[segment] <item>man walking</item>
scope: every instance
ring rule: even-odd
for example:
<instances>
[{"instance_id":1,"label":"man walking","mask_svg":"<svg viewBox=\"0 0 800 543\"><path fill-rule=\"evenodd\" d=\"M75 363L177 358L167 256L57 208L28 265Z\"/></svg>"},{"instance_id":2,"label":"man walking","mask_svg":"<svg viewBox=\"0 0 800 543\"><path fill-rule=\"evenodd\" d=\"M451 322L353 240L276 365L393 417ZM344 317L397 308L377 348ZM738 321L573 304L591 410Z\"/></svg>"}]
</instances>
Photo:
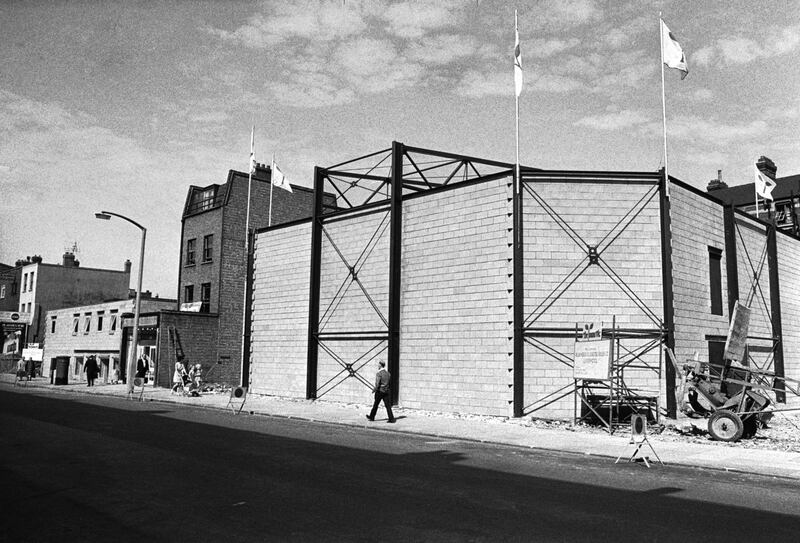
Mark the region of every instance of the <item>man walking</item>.
<instances>
[{"instance_id":1,"label":"man walking","mask_svg":"<svg viewBox=\"0 0 800 543\"><path fill-rule=\"evenodd\" d=\"M391 375L385 368L386 363L379 360L379 369L376 375L375 385L373 389L374 397L374 401L371 413L365 417L369 420L373 422L380 403L382 400L386 409L388 417L388 423L394 423L395 421L391 407L391 393L390 389Z\"/></svg>"}]
</instances>

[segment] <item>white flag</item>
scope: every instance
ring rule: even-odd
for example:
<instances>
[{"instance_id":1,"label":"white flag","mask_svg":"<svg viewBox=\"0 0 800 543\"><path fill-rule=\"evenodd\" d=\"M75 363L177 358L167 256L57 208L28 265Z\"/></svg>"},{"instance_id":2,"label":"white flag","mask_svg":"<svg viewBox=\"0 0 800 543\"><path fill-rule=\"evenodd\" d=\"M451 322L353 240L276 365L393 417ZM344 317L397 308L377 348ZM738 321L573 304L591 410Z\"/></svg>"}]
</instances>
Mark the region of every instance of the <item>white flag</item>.
<instances>
[{"instance_id":1,"label":"white flag","mask_svg":"<svg viewBox=\"0 0 800 543\"><path fill-rule=\"evenodd\" d=\"M275 162L273 156L271 167L271 180L273 185L279 188L286 190L291 193L293 192L289 183L284 174L280 170Z\"/></svg>"},{"instance_id":2,"label":"white flag","mask_svg":"<svg viewBox=\"0 0 800 543\"><path fill-rule=\"evenodd\" d=\"M515 9L515 36L514 59L514 68L515 88L516 96L519 97L521 93L523 84L523 75L521 63L521 54L519 36L517 24L517 14Z\"/></svg>"},{"instance_id":3,"label":"white flag","mask_svg":"<svg viewBox=\"0 0 800 543\"><path fill-rule=\"evenodd\" d=\"M252 174L256 172L256 162L254 154L254 125L251 130L251 147L250 151L249 172Z\"/></svg>"},{"instance_id":4,"label":"white flag","mask_svg":"<svg viewBox=\"0 0 800 543\"><path fill-rule=\"evenodd\" d=\"M663 20L660 20L661 26L661 43L663 62L670 68L676 69L681 71L681 79L683 80L688 74L688 67L684 53L680 45L675 37L666 25Z\"/></svg>"},{"instance_id":5,"label":"white flag","mask_svg":"<svg viewBox=\"0 0 800 543\"><path fill-rule=\"evenodd\" d=\"M757 194L767 200L773 200L772 191L776 187L776 182L759 170L757 166L755 166L755 189Z\"/></svg>"}]
</instances>

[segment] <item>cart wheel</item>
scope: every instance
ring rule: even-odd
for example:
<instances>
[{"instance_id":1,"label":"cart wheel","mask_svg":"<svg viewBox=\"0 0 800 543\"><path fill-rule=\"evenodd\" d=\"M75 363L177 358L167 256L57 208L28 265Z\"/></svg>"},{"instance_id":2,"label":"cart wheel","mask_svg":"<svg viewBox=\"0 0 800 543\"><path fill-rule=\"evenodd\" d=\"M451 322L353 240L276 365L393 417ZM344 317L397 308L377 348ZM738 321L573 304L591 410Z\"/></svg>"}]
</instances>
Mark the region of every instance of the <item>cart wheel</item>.
<instances>
[{"instance_id":1,"label":"cart wheel","mask_svg":"<svg viewBox=\"0 0 800 543\"><path fill-rule=\"evenodd\" d=\"M709 432L713 438L720 441L731 442L739 440L743 433L743 424L739 416L731 412L722 410L723 411L717 411L709 418L708 427Z\"/></svg>"},{"instance_id":2,"label":"cart wheel","mask_svg":"<svg viewBox=\"0 0 800 543\"><path fill-rule=\"evenodd\" d=\"M752 438L756 435L758 428L758 420L756 414L751 414L746 418L742 420L743 428L743 432L742 437L746 439Z\"/></svg>"}]
</instances>

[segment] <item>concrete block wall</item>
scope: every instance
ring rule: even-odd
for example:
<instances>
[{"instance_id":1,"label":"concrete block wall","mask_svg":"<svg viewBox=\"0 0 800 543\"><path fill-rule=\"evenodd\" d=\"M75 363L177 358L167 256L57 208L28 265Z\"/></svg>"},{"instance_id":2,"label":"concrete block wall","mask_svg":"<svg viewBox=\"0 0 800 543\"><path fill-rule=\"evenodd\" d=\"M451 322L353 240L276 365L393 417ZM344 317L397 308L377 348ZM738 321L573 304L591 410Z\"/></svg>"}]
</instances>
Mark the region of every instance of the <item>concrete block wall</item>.
<instances>
[{"instance_id":1,"label":"concrete block wall","mask_svg":"<svg viewBox=\"0 0 800 543\"><path fill-rule=\"evenodd\" d=\"M778 232L777 236L779 281L781 304L782 335L784 358L784 373L786 377L800 380L800 241ZM800 408L800 397L787 393L787 407Z\"/></svg>"},{"instance_id":2,"label":"concrete block wall","mask_svg":"<svg viewBox=\"0 0 800 543\"><path fill-rule=\"evenodd\" d=\"M251 385L253 392L264 394L302 398L306 397L306 378L311 232L311 221L284 228L275 229L258 234L255 243L254 281L251 349Z\"/></svg>"},{"instance_id":3,"label":"concrete block wall","mask_svg":"<svg viewBox=\"0 0 800 543\"><path fill-rule=\"evenodd\" d=\"M769 260L767 256L767 234L765 226L747 217L738 214L736 219L737 231L737 258L739 277L739 294L741 303L748 303L751 310L749 334L752 338L767 338L773 336L771 321ZM766 362L772 348L772 341L751 339L748 342L750 356L759 364ZM756 277L759 283L755 284Z\"/></svg>"},{"instance_id":4,"label":"concrete block wall","mask_svg":"<svg viewBox=\"0 0 800 543\"><path fill-rule=\"evenodd\" d=\"M657 317L663 317L659 199L651 185L625 185L586 181L579 184L537 179L528 185L577 233L586 245L599 246L602 260ZM577 266L586 267L586 246L576 244L527 192L523 203L525 260L525 314L528 321L531 314L541 315L529 326L538 327L574 328L587 322L602 322L605 328L611 328L614 316L618 327L654 329L658 327L597 264L589 266L582 275L567 287L556 301L547 298ZM572 368L546 353L547 348L541 348L525 343L525 403L528 407L573 382ZM533 413L537 416L552 418L570 418L574 412L573 396L568 396ZM639 386L658 390L658 373L645 372L640 375L625 375ZM540 339L546 345L571 358L574 353L574 340ZM644 195L647 203L629 226L622 230L628 219L616 226L629 210L635 207ZM648 363L658 367L658 352L644 356ZM580 201L574 196L580 190ZM609 244L621 229L621 234Z\"/></svg>"},{"instance_id":5,"label":"concrete block wall","mask_svg":"<svg viewBox=\"0 0 800 543\"><path fill-rule=\"evenodd\" d=\"M672 246L674 308L675 314L675 354L679 363L692 358L697 351L700 361L708 361L708 344L707 335L723 336L727 334L729 320L728 309L728 287L726 265L728 255L725 249L725 237L723 211L722 206L674 184L671 192ZM722 251L721 265L722 289L722 315L712 315L711 310L709 263L709 246Z\"/></svg>"},{"instance_id":6,"label":"concrete block wall","mask_svg":"<svg viewBox=\"0 0 800 543\"><path fill-rule=\"evenodd\" d=\"M343 332L387 332L388 311L389 289L389 209L375 213L359 214L344 220L326 223L322 238L320 284L320 332L328 333ZM325 343L325 347L333 352L335 356L320 347L318 358L318 396L331 400L349 402L369 401L369 390L364 383L349 374L342 365L360 360L358 367L372 356L376 341L338 341ZM376 369L377 360L388 360L385 348L377 358L363 368L361 373L368 382L372 382ZM356 266L358 279L364 290L349 277L348 266Z\"/></svg>"},{"instance_id":7,"label":"concrete block wall","mask_svg":"<svg viewBox=\"0 0 800 543\"><path fill-rule=\"evenodd\" d=\"M507 303L511 280L507 272L507 195L506 180L498 180L404 201L403 215L400 377L400 404L411 408L499 415L508 415L508 370Z\"/></svg>"}]
</instances>

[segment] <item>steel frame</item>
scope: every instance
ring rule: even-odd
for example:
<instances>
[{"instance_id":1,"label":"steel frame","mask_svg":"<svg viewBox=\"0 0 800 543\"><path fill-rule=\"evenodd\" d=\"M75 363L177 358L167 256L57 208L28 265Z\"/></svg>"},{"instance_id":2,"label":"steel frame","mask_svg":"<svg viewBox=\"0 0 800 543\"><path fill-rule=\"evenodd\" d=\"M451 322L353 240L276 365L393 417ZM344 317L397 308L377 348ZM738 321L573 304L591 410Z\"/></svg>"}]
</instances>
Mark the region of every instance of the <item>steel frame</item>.
<instances>
[{"instance_id":1,"label":"steel frame","mask_svg":"<svg viewBox=\"0 0 800 543\"><path fill-rule=\"evenodd\" d=\"M325 168L316 167L314 178L315 197L312 220L306 398L320 398L351 377L371 390L372 382L362 374L367 363L387 352L388 368L393 377L391 383L393 404L399 400L400 380L399 349L402 240L402 205L403 199L434 190L444 190L453 185L486 181L510 175L511 164L406 146L399 142L393 142L392 147ZM386 327L379 330L338 330L330 333L323 331L352 283L357 285ZM340 251L326 226L336 221L350 219L368 213L383 213L384 217L366 242L360 257L352 265ZM358 273L375 245L385 233L389 229L388 298L388 315L383 314L364 285L358 278ZM349 272L328 306L320 316L320 292L323 237L327 239ZM343 368L322 385L318 385L318 357L321 349ZM359 345L360 355L353 360L346 360L331 343ZM322 195L335 195L336 206L324 202Z\"/></svg>"}]
</instances>

